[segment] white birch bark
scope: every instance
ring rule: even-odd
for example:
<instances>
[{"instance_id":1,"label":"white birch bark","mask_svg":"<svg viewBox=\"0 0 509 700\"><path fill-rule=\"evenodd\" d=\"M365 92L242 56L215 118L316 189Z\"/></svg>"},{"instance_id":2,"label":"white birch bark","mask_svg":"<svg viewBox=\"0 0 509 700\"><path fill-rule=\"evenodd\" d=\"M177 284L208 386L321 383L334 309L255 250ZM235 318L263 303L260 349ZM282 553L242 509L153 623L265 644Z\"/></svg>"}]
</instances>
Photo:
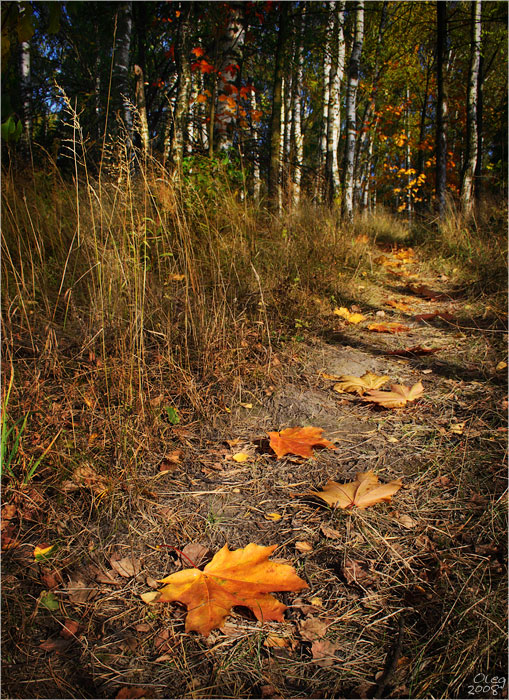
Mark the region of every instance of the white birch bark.
<instances>
[{"instance_id":1,"label":"white birch bark","mask_svg":"<svg viewBox=\"0 0 509 700\"><path fill-rule=\"evenodd\" d=\"M23 146L28 150L31 141L32 133L31 98L31 74L30 51L30 46L29 42L25 41L20 44L20 57L21 89L22 111L23 133L22 140Z\"/></svg>"},{"instance_id":2,"label":"white birch bark","mask_svg":"<svg viewBox=\"0 0 509 700\"><path fill-rule=\"evenodd\" d=\"M115 50L115 61L114 70L116 86L118 93L115 97L118 103L121 104L121 110L124 124L127 134L128 141L131 141L133 124L130 104L129 65L130 52L132 29L132 2L126 2L119 5L117 20L117 36Z\"/></svg>"},{"instance_id":3,"label":"white birch bark","mask_svg":"<svg viewBox=\"0 0 509 700\"><path fill-rule=\"evenodd\" d=\"M330 74L329 103L327 129L327 146L326 165L327 189L328 198L331 203L338 194L340 186L338 155L339 137L341 117L340 92L344 71L345 54L346 50L344 36L344 2L335 2L333 11L334 15L334 38L332 64Z\"/></svg>"},{"instance_id":4,"label":"white birch bark","mask_svg":"<svg viewBox=\"0 0 509 700\"><path fill-rule=\"evenodd\" d=\"M353 217L354 169L356 137L356 101L359 78L359 67L364 35L364 0L357 0L355 14L355 25L354 40L349 65L346 104L346 112L347 128L343 176L342 216L350 221Z\"/></svg>"},{"instance_id":5,"label":"white birch bark","mask_svg":"<svg viewBox=\"0 0 509 700\"><path fill-rule=\"evenodd\" d=\"M294 147L295 145L292 179L292 199L294 207L299 204L301 195L301 186L303 155L302 109L303 58L303 33L305 13L305 6L303 6L298 29L295 58L295 83L293 93L292 126L294 135Z\"/></svg>"},{"instance_id":6,"label":"white birch bark","mask_svg":"<svg viewBox=\"0 0 509 700\"><path fill-rule=\"evenodd\" d=\"M478 156L478 102L480 71L481 27L481 0L475 0L472 4L471 10L472 14L471 25L471 50L467 98L467 143L465 163L461 188L461 201L464 214L470 215L474 199L473 195L474 181Z\"/></svg>"},{"instance_id":7,"label":"white birch bark","mask_svg":"<svg viewBox=\"0 0 509 700\"><path fill-rule=\"evenodd\" d=\"M236 84L239 68L233 68L241 64L245 33L243 23L243 8L242 3L227 3L228 24L220 43L219 52L222 57L219 69L219 76L217 86L217 102L215 114L216 130L216 142L219 150L227 150L233 146L233 134L238 118L239 97Z\"/></svg>"}]
</instances>

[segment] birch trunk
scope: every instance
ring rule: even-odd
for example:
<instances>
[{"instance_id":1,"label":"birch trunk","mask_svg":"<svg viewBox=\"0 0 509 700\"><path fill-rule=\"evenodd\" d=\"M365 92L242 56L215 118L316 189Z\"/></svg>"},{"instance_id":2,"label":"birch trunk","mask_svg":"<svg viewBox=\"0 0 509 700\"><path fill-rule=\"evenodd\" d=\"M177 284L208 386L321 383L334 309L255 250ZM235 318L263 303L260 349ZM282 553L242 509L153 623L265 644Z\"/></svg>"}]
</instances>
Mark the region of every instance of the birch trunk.
<instances>
[{"instance_id":1,"label":"birch trunk","mask_svg":"<svg viewBox=\"0 0 509 700\"><path fill-rule=\"evenodd\" d=\"M243 22L243 3L227 3L228 20L227 27L219 46L219 52L222 57L219 69L219 76L217 84L217 96L215 120L216 136L216 142L219 150L227 150L233 147L233 139L238 117L239 103L238 84L238 75L240 70L245 34Z\"/></svg>"},{"instance_id":2,"label":"birch trunk","mask_svg":"<svg viewBox=\"0 0 509 700\"><path fill-rule=\"evenodd\" d=\"M132 142L133 123L130 102L129 64L131 43L132 27L132 1L120 4L117 13L117 36L115 50L115 61L114 66L115 88L114 102L116 103L117 109L121 114L126 132L129 150Z\"/></svg>"},{"instance_id":3,"label":"birch trunk","mask_svg":"<svg viewBox=\"0 0 509 700\"><path fill-rule=\"evenodd\" d=\"M481 15L481 0L475 0L471 5L471 50L467 98L466 151L464 168L461 189L461 202L463 211L467 215L471 214L474 200L473 195L474 183L478 154L478 99L480 72Z\"/></svg>"},{"instance_id":4,"label":"birch trunk","mask_svg":"<svg viewBox=\"0 0 509 700\"><path fill-rule=\"evenodd\" d=\"M170 151L172 164L179 170L183 159L191 88L190 43L190 20L194 2L187 3L181 2L180 7L180 22L178 30L175 53L178 75L177 93L172 126L171 147Z\"/></svg>"},{"instance_id":5,"label":"birch trunk","mask_svg":"<svg viewBox=\"0 0 509 700\"><path fill-rule=\"evenodd\" d=\"M302 109L303 58L303 41L305 14L305 4L302 9L302 13L298 21L295 58L295 65L293 99L292 122L294 137L294 147L295 145L292 179L292 202L294 207L299 205L301 194L301 186L303 155Z\"/></svg>"},{"instance_id":6,"label":"birch trunk","mask_svg":"<svg viewBox=\"0 0 509 700\"><path fill-rule=\"evenodd\" d=\"M343 178L342 216L348 220L353 220L354 169L356 138L356 101L359 78L359 70L364 34L364 0L357 0L355 12L355 27L354 40L349 64L346 103L346 112L347 130L344 161Z\"/></svg>"},{"instance_id":7,"label":"birch trunk","mask_svg":"<svg viewBox=\"0 0 509 700\"><path fill-rule=\"evenodd\" d=\"M274 210L279 210L279 205L278 200L280 161L281 121L280 117L281 113L283 70L283 57L286 41L287 7L287 3L281 3L279 13L279 25L278 40L275 61L273 88L272 110L270 124L270 155L268 175L268 188L269 206Z\"/></svg>"},{"instance_id":8,"label":"birch trunk","mask_svg":"<svg viewBox=\"0 0 509 700\"><path fill-rule=\"evenodd\" d=\"M338 155L338 144L341 118L340 91L343 78L346 47L344 37L344 2L335 2L333 10L334 16L334 38L332 64L330 73L329 104L328 110L327 133L326 176L328 201L332 203L338 194L340 186Z\"/></svg>"},{"instance_id":9,"label":"birch trunk","mask_svg":"<svg viewBox=\"0 0 509 700\"><path fill-rule=\"evenodd\" d=\"M446 205L446 175L447 141L446 135L447 121L447 101L445 81L445 68L447 61L447 3L442 0L437 0L436 4L437 16L437 94L436 117L436 138L435 142L436 164L436 180L435 191L440 219L444 216Z\"/></svg>"},{"instance_id":10,"label":"birch trunk","mask_svg":"<svg viewBox=\"0 0 509 700\"><path fill-rule=\"evenodd\" d=\"M144 76L142 68L138 65L134 65L134 71L136 82L135 91L137 112L139 120L139 128L143 153L147 156L149 149L149 134L147 114L145 98L144 81Z\"/></svg>"},{"instance_id":11,"label":"birch trunk","mask_svg":"<svg viewBox=\"0 0 509 700\"><path fill-rule=\"evenodd\" d=\"M31 93L31 74L30 51L30 43L25 41L20 44L20 69L21 79L20 86L21 92L23 129L22 136L22 143L25 151L29 151L32 135Z\"/></svg>"},{"instance_id":12,"label":"birch trunk","mask_svg":"<svg viewBox=\"0 0 509 700\"><path fill-rule=\"evenodd\" d=\"M251 122L251 132L253 144L253 192L255 201L258 203L260 198L261 184L260 170L259 149L258 120L252 117ZM257 108L256 93L254 89L250 92L250 107L253 115L257 113Z\"/></svg>"},{"instance_id":13,"label":"birch trunk","mask_svg":"<svg viewBox=\"0 0 509 700\"><path fill-rule=\"evenodd\" d=\"M322 116L322 124L319 145L317 193L321 202L326 195L327 184L326 175L327 132L329 117L330 85L330 77L332 66L332 53L334 38L334 14L329 10L329 16L327 28L327 39L324 53L323 68L323 84L322 91L323 95Z\"/></svg>"}]
</instances>

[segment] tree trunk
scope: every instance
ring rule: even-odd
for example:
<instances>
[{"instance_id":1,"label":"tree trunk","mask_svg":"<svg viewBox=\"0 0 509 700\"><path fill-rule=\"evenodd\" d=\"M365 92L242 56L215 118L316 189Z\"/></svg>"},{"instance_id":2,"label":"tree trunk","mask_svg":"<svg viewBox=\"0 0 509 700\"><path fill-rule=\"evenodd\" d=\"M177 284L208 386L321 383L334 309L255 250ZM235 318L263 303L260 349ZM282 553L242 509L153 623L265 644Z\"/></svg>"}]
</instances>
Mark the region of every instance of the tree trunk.
<instances>
[{"instance_id":1,"label":"tree trunk","mask_svg":"<svg viewBox=\"0 0 509 700\"><path fill-rule=\"evenodd\" d=\"M317 194L320 202L324 199L327 193L326 166L327 142L327 132L329 120L330 84L330 76L332 68L332 57L335 37L334 30L334 13L329 9L327 29L327 39L324 52L323 69L323 80L322 93L323 97L322 112L322 121L319 145Z\"/></svg>"},{"instance_id":2,"label":"tree trunk","mask_svg":"<svg viewBox=\"0 0 509 700\"><path fill-rule=\"evenodd\" d=\"M305 4L302 8L302 13L297 22L296 32L297 32L296 42L294 84L293 99L292 122L294 138L294 158L292 178L292 203L294 207L299 205L301 194L301 185L303 158L302 106L303 70L303 42L305 10Z\"/></svg>"},{"instance_id":3,"label":"tree trunk","mask_svg":"<svg viewBox=\"0 0 509 700\"><path fill-rule=\"evenodd\" d=\"M183 158L191 88L190 41L190 21L194 6L194 2L180 2L180 18L175 51L175 56L178 75L177 94L172 127L171 150L171 161L178 170L181 166Z\"/></svg>"},{"instance_id":4,"label":"tree trunk","mask_svg":"<svg viewBox=\"0 0 509 700\"><path fill-rule=\"evenodd\" d=\"M134 71L136 82L135 91L137 112L139 120L139 129L144 156L148 154L149 146L149 134L147 114L145 98L144 81L144 76L142 68L138 65L134 65Z\"/></svg>"},{"instance_id":5,"label":"tree trunk","mask_svg":"<svg viewBox=\"0 0 509 700\"><path fill-rule=\"evenodd\" d=\"M23 130L22 135L22 144L26 153L29 152L32 135L31 91L31 75L30 52L30 46L29 42L25 41L20 44L20 70L21 80L20 85L21 93Z\"/></svg>"},{"instance_id":6,"label":"tree trunk","mask_svg":"<svg viewBox=\"0 0 509 700\"><path fill-rule=\"evenodd\" d=\"M359 69L364 33L364 0L357 0L355 12L355 27L354 40L349 64L346 103L346 114L347 130L344 159L343 178L342 217L352 221L353 213L354 168L356 137L356 99L359 80Z\"/></svg>"},{"instance_id":7,"label":"tree trunk","mask_svg":"<svg viewBox=\"0 0 509 700\"><path fill-rule=\"evenodd\" d=\"M341 118L340 89L343 78L346 47L344 37L344 2L334 2L332 10L334 14L334 43L331 48L333 49L332 64L329 78L330 80L328 117L327 126L326 185L327 199L332 204L339 191L340 184L338 156L338 146Z\"/></svg>"},{"instance_id":8,"label":"tree trunk","mask_svg":"<svg viewBox=\"0 0 509 700\"><path fill-rule=\"evenodd\" d=\"M478 109L477 105L479 88L480 66L481 22L481 0L475 0L471 4L471 48L467 97L466 150L461 189L461 201L463 212L467 215L471 214L473 202L474 181L477 163L478 153Z\"/></svg>"},{"instance_id":9,"label":"tree trunk","mask_svg":"<svg viewBox=\"0 0 509 700\"><path fill-rule=\"evenodd\" d=\"M253 192L255 201L258 203L260 198L261 185L260 168L259 140L258 129L258 119L254 118L257 116L257 108L256 93L254 89L250 93L250 107L252 112L251 121L251 132L253 144Z\"/></svg>"},{"instance_id":10,"label":"tree trunk","mask_svg":"<svg viewBox=\"0 0 509 700\"><path fill-rule=\"evenodd\" d=\"M283 2L280 6L279 15L279 28L275 64L273 90L272 109L270 123L270 155L268 175L268 188L269 206L274 210L278 210L278 200L280 161L281 119L283 68L283 56L285 48L287 26L287 3Z\"/></svg>"},{"instance_id":11,"label":"tree trunk","mask_svg":"<svg viewBox=\"0 0 509 700\"><path fill-rule=\"evenodd\" d=\"M446 178L447 144L446 130L447 126L447 99L445 83L445 68L447 60L447 3L443 0L437 0L436 4L437 16L437 94L436 117L436 137L435 142L436 164L436 178L435 191L439 215L440 219L444 216L446 205Z\"/></svg>"},{"instance_id":12,"label":"tree trunk","mask_svg":"<svg viewBox=\"0 0 509 700\"><path fill-rule=\"evenodd\" d=\"M132 2L120 3L117 13L117 34L115 50L114 76L115 80L114 86L115 90L113 98L117 113L121 115L124 124L129 149L132 141L132 127L133 127L130 103L131 94L129 76L129 64L131 43L132 27Z\"/></svg>"},{"instance_id":13,"label":"tree trunk","mask_svg":"<svg viewBox=\"0 0 509 700\"><path fill-rule=\"evenodd\" d=\"M216 93L217 97L215 118L216 142L219 150L227 150L233 147L233 137L238 118L239 105L238 78L242 61L242 57L245 34L243 20L243 3L235 2L226 4L226 10L228 14L227 27L219 44L219 53L222 57L219 69Z\"/></svg>"}]
</instances>

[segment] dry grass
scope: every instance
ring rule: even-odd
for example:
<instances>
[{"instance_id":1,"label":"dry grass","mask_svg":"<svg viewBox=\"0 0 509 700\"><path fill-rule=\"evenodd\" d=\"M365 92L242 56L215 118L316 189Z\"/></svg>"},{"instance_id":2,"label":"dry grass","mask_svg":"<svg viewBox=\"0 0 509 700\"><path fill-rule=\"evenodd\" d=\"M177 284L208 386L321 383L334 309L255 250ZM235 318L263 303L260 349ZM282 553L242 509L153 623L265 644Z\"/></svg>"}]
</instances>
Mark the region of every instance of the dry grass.
<instances>
[{"instance_id":1,"label":"dry grass","mask_svg":"<svg viewBox=\"0 0 509 700\"><path fill-rule=\"evenodd\" d=\"M504 386L496 364L506 356L497 276L482 287L500 244L486 224L459 229L458 218L438 230L411 229L384 214L342 228L334 212L307 204L276 219L248 204L220 169L197 163L195 172L177 181L152 160L131 177L123 161L115 171L124 178L95 180L76 156L77 180L63 180L55 168L19 177L7 172L2 181L4 210L2 239L4 370L3 414L6 428L18 422L5 446L14 456L3 476L4 598L3 630L4 692L10 697L114 697L122 686L145 687L147 697L463 697L475 674L505 675L505 613L506 535ZM260 625L238 610L224 629L206 639L184 632L184 611L177 605L146 606L138 596L181 565L173 548L200 541L213 553L225 543L240 548L249 542L279 543L278 555L292 562L311 587L300 595L281 595L289 607L285 624ZM414 242L423 275L447 271L454 321L414 325L412 341L369 336L362 328L344 327L331 313L335 305L360 304L364 313L374 313L387 298L402 292L373 260L381 253L374 243L395 244ZM361 360L408 383L427 368L425 401L389 414L333 393L317 374L323 360L345 348L353 345ZM406 486L392 502L366 511L337 512L291 494L371 468L385 479L403 476ZM275 460L264 442L266 432L312 416L316 414L350 427L334 435L341 449L317 453L316 460ZM331 665L319 665L300 625L312 616L324 621L335 656ZM382 354L404 343L441 346L440 355L403 361ZM141 572L124 579L112 571L111 556L117 554L141 561ZM59 544L48 562L33 561L33 546L43 542ZM66 618L78 621L81 628L66 646L59 633ZM80 578L91 597L78 603L69 588ZM173 472L160 473L161 461L176 451L181 457ZM90 480L73 489L67 484L86 466ZM230 456L241 449L252 455L249 463L237 464ZM288 640L282 648L268 646L269 631ZM50 589L59 605L52 611L43 604ZM475 280L467 251L481 260ZM312 551L302 554L295 545L307 541ZM277 523L264 518L271 511L283 515ZM226 440L241 438L233 450Z\"/></svg>"}]
</instances>

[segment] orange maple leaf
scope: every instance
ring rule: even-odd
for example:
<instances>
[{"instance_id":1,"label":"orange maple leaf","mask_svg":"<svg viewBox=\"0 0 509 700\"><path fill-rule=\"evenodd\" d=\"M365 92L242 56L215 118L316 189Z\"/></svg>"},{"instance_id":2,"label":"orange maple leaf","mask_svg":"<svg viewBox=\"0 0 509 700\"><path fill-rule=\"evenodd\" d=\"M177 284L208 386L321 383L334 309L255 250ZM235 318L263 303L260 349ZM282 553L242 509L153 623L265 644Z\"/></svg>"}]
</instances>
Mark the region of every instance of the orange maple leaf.
<instances>
[{"instance_id":1,"label":"orange maple leaf","mask_svg":"<svg viewBox=\"0 0 509 700\"><path fill-rule=\"evenodd\" d=\"M411 329L409 327L402 324L395 322L390 323L375 323L368 325L368 330L370 331L377 332L396 333L408 331Z\"/></svg>"},{"instance_id":2,"label":"orange maple leaf","mask_svg":"<svg viewBox=\"0 0 509 700\"><path fill-rule=\"evenodd\" d=\"M404 312L408 312L412 310L412 307L408 304L404 302L395 300L387 300L386 304L396 309Z\"/></svg>"},{"instance_id":3,"label":"orange maple leaf","mask_svg":"<svg viewBox=\"0 0 509 700\"><path fill-rule=\"evenodd\" d=\"M400 408L422 396L424 388L421 382L419 382L410 387L403 385L392 385L390 391L369 390L362 399L367 402L373 402L385 408Z\"/></svg>"},{"instance_id":4,"label":"orange maple leaf","mask_svg":"<svg viewBox=\"0 0 509 700\"><path fill-rule=\"evenodd\" d=\"M279 459L287 454L294 454L305 458L314 457L313 450L313 446L319 446L326 447L330 449L336 449L335 445L326 439L322 438L323 429L315 427L308 426L302 428L300 427L288 428L280 432L269 432L270 441L270 445Z\"/></svg>"},{"instance_id":5,"label":"orange maple leaf","mask_svg":"<svg viewBox=\"0 0 509 700\"><path fill-rule=\"evenodd\" d=\"M367 473L358 473L355 481L341 484L331 480L325 486L322 491L309 491L300 495L308 495L318 497L332 507L351 508L354 506L363 509L382 501L389 501L394 493L400 489L402 485L401 479L395 480L387 484L380 485L378 478L370 469Z\"/></svg>"},{"instance_id":6,"label":"orange maple leaf","mask_svg":"<svg viewBox=\"0 0 509 700\"><path fill-rule=\"evenodd\" d=\"M198 58L199 58L205 55L206 52L205 51L202 47L196 47L192 49L191 52L193 54Z\"/></svg>"},{"instance_id":7,"label":"orange maple leaf","mask_svg":"<svg viewBox=\"0 0 509 700\"><path fill-rule=\"evenodd\" d=\"M244 548L230 551L226 545L218 552L202 571L196 568L179 571L161 580L165 585L159 592L159 601L164 602L178 601L186 605L188 611L185 628L186 632L195 631L207 636L213 629L222 627L232 607L237 606L249 607L259 621L273 620L282 621L286 606L268 593L276 591L297 591L308 587L307 583L298 576L291 565L268 560L278 545L264 546L251 543ZM148 602L156 602L150 593L142 598Z\"/></svg>"}]
</instances>

